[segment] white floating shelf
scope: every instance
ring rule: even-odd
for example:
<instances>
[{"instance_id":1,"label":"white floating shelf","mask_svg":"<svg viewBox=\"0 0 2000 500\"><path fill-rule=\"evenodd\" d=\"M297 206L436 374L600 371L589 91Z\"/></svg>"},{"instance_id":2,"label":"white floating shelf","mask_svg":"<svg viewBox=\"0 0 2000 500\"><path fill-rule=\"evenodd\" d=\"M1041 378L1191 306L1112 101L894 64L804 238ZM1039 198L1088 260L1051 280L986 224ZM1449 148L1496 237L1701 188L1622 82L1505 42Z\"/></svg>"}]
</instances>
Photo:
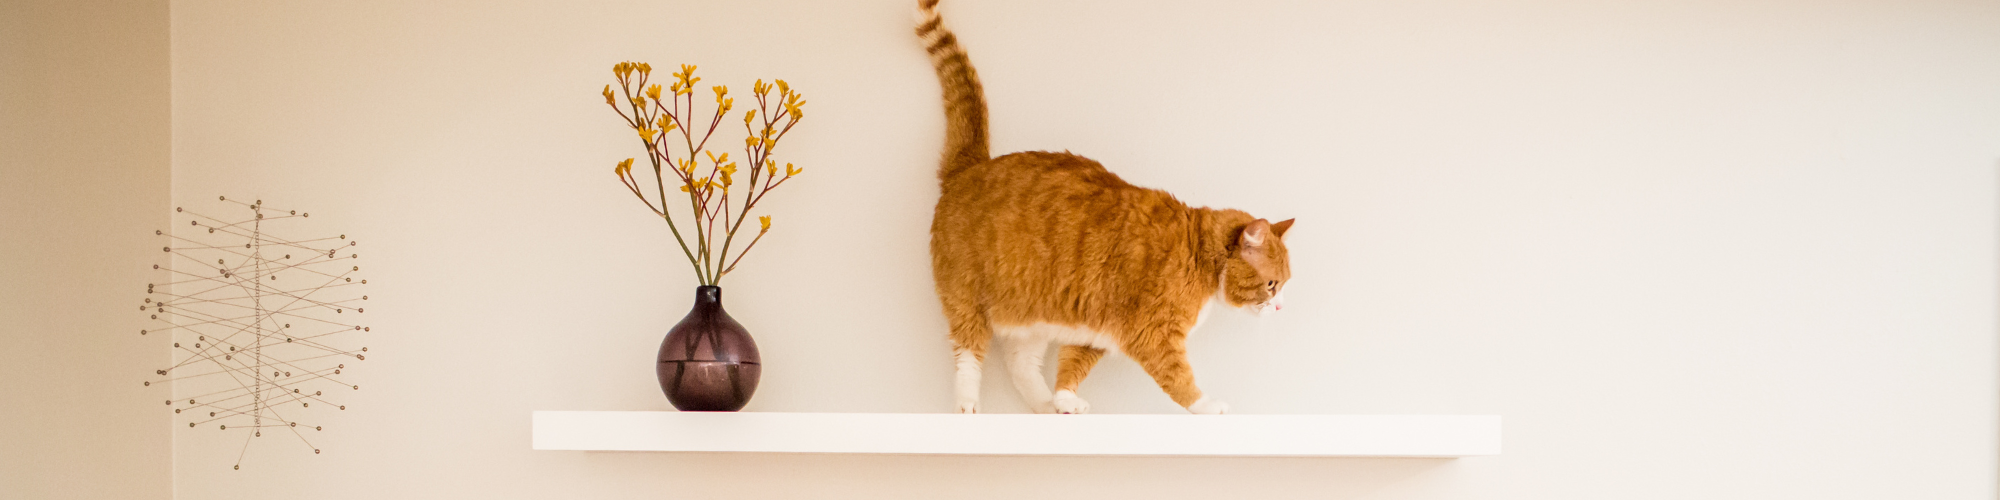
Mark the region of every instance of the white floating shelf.
<instances>
[{"instance_id":1,"label":"white floating shelf","mask_svg":"<svg viewBox=\"0 0 2000 500\"><path fill-rule=\"evenodd\" d=\"M1421 457L1444 458L1497 455L1501 452L1501 416L1486 415L1165 415L901 414L844 413L537 411L533 413L533 450L999 455L1389 457Z\"/></svg>"}]
</instances>

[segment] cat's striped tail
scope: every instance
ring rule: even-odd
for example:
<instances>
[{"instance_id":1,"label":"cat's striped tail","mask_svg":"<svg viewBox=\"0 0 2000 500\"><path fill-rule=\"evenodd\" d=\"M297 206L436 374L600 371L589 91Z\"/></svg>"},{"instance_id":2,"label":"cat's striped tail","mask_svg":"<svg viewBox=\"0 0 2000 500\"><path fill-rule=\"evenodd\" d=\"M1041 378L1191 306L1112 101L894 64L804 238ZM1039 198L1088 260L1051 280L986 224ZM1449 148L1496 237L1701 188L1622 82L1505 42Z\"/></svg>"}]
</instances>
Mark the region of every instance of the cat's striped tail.
<instances>
[{"instance_id":1,"label":"cat's striped tail","mask_svg":"<svg viewBox=\"0 0 2000 500\"><path fill-rule=\"evenodd\" d=\"M958 43L955 34L945 26L936 9L940 0L918 0L918 24L916 34L922 39L941 84L947 123L946 138L939 171L940 180L947 179L966 168L990 159L986 106L980 81L966 53Z\"/></svg>"}]
</instances>

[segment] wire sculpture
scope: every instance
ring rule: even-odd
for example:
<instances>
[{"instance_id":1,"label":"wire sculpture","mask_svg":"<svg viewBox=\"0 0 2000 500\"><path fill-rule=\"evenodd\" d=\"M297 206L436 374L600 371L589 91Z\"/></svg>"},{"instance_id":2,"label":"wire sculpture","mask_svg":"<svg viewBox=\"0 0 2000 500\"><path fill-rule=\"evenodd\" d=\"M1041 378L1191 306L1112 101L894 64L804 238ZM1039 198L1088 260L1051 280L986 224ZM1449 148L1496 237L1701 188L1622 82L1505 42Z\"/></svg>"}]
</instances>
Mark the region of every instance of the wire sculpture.
<instances>
[{"instance_id":1,"label":"wire sculpture","mask_svg":"<svg viewBox=\"0 0 2000 500\"><path fill-rule=\"evenodd\" d=\"M267 432L295 437L316 455L321 452L307 436L326 427L310 420L315 411L346 411L337 394L361 389L344 376L349 364L365 360L368 347L350 347L359 334L373 331L361 322L368 298L363 289L369 281L359 277L357 242L345 235L293 238L294 226L310 217L309 213L268 208L261 199L249 204L218 196L219 205L238 212L236 216L216 217L176 207L175 219L184 219L192 230L155 232L167 242L162 251L171 255L167 265L153 265L166 278L148 286L140 308L153 324L139 335L173 335L174 364L156 371L143 385L172 385L175 397L164 402L193 429L207 425L220 432L242 432L244 441L233 469L239 470L252 442Z\"/></svg>"}]
</instances>

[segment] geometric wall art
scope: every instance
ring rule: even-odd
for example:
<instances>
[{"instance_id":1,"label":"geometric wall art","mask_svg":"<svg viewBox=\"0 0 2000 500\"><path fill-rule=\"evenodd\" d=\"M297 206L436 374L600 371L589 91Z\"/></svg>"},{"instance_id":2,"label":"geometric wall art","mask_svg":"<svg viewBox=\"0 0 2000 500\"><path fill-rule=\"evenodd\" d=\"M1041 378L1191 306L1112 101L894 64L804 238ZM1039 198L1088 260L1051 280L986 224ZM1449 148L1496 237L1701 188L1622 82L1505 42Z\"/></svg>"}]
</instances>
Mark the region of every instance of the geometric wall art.
<instances>
[{"instance_id":1,"label":"geometric wall art","mask_svg":"<svg viewBox=\"0 0 2000 500\"><path fill-rule=\"evenodd\" d=\"M144 385L171 392L164 401L186 432L214 433L219 439L242 440L233 468L239 471L252 448L321 453L312 438L327 428L315 417L348 409L341 397L362 387L348 373L367 358L365 340L373 330L365 321L368 301L357 242L344 233L315 230L309 212L267 207L261 199L246 203L219 196L211 209L174 208L173 229L156 230L166 262L153 265L157 277L150 281L139 307L149 323L138 335L170 335L174 354L171 365L153 368Z\"/></svg>"}]
</instances>

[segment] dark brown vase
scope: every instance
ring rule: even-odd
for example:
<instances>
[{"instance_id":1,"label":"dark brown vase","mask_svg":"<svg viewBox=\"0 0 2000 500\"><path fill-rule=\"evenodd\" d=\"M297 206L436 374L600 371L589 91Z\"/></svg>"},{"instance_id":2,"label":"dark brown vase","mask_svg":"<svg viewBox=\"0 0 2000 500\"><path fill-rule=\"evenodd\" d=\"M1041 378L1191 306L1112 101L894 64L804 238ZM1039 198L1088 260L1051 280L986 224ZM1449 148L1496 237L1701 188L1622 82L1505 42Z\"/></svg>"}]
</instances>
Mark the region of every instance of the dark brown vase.
<instances>
[{"instance_id":1,"label":"dark brown vase","mask_svg":"<svg viewBox=\"0 0 2000 500\"><path fill-rule=\"evenodd\" d=\"M761 361L754 341L745 329L725 312L721 303L721 289L716 286L701 286L696 288L695 304L689 314L670 330L659 351L656 373L662 390L674 407L683 411L737 411L745 406L757 387L761 370Z\"/></svg>"}]
</instances>

